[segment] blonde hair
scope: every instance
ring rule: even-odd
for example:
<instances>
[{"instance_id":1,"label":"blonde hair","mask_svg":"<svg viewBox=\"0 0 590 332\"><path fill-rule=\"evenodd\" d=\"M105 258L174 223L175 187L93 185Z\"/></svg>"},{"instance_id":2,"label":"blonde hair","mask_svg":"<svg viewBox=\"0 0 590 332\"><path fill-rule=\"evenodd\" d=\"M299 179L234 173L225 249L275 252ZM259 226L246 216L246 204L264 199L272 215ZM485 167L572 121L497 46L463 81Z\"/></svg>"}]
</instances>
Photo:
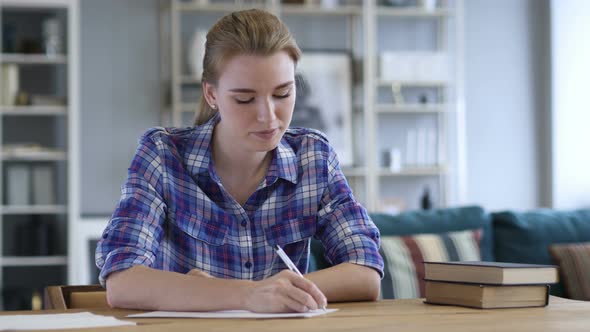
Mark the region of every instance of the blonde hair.
<instances>
[{"instance_id":1,"label":"blonde hair","mask_svg":"<svg viewBox=\"0 0 590 332\"><path fill-rule=\"evenodd\" d=\"M301 51L292 35L283 22L276 16L266 11L257 9L251 9L231 13L221 18L207 33L203 66L202 81L216 86L220 74L222 65L232 57L239 55L271 55L280 51L286 51L296 65L301 56ZM199 108L195 118L195 125L203 124L213 117L217 111L211 108L202 95Z\"/></svg>"}]
</instances>

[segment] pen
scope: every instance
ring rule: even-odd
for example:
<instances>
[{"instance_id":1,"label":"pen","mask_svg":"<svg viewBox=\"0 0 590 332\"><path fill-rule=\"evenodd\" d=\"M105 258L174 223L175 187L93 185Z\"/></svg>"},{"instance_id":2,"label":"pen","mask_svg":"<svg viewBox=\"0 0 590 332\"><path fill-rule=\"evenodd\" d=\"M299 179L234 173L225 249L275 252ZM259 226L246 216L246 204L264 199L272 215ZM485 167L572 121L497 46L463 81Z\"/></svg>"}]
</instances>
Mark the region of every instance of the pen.
<instances>
[{"instance_id":1,"label":"pen","mask_svg":"<svg viewBox=\"0 0 590 332\"><path fill-rule=\"evenodd\" d=\"M298 275L298 276L303 277L303 276L300 272L296 266L278 244L275 247L276 252L289 269L290 270ZM326 310L326 306L324 305L323 304L322 308L325 312Z\"/></svg>"}]
</instances>

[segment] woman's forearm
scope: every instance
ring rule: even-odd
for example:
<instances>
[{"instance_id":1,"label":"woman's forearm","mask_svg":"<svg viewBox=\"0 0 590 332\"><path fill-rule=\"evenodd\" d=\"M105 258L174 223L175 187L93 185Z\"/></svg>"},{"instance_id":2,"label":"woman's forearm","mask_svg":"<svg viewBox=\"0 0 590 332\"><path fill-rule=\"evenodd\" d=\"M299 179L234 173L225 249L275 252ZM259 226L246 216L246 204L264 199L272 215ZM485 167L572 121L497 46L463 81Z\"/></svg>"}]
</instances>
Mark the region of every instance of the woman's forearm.
<instances>
[{"instance_id":1,"label":"woman's forearm","mask_svg":"<svg viewBox=\"0 0 590 332\"><path fill-rule=\"evenodd\" d=\"M158 270L142 266L135 266L127 270L111 274L107 280L107 298L111 307L151 310L205 311L220 310L243 309L245 305L243 302L247 288L251 281L241 280L232 280L202 277Z\"/></svg>"},{"instance_id":2,"label":"woman's forearm","mask_svg":"<svg viewBox=\"0 0 590 332\"><path fill-rule=\"evenodd\" d=\"M378 299L380 288L380 277L377 271L371 268L359 265L348 263L343 263L332 267L307 274L305 277L314 282L327 298L329 302L356 301L374 301Z\"/></svg>"}]
</instances>

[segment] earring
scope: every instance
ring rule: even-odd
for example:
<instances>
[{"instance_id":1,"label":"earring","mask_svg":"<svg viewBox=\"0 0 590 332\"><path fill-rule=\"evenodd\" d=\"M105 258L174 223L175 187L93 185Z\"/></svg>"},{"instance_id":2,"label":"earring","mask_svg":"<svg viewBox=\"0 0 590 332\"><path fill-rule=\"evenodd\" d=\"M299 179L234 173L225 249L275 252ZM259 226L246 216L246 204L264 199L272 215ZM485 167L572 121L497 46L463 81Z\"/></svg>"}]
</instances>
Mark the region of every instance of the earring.
<instances>
[{"instance_id":1,"label":"earring","mask_svg":"<svg viewBox=\"0 0 590 332\"><path fill-rule=\"evenodd\" d=\"M211 104L210 107L214 110L218 107L214 104Z\"/></svg>"}]
</instances>

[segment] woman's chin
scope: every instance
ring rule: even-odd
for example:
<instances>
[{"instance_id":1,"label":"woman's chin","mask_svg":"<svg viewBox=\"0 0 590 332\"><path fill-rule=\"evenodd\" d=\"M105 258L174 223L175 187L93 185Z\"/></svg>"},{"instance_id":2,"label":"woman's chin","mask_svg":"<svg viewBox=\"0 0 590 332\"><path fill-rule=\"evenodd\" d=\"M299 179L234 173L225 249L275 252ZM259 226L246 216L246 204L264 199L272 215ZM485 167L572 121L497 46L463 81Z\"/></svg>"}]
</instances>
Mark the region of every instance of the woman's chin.
<instances>
[{"instance_id":1,"label":"woman's chin","mask_svg":"<svg viewBox=\"0 0 590 332\"><path fill-rule=\"evenodd\" d=\"M271 135L259 135L254 133L250 135L249 140L251 144L255 151L263 152L266 151L270 151L277 147L283 134L281 130L276 130L276 132Z\"/></svg>"},{"instance_id":2,"label":"woman's chin","mask_svg":"<svg viewBox=\"0 0 590 332\"><path fill-rule=\"evenodd\" d=\"M258 152L267 152L271 151L277 147L279 143L280 139L264 140L265 141L258 140L254 139L256 140L251 140L250 145L252 150Z\"/></svg>"}]
</instances>

